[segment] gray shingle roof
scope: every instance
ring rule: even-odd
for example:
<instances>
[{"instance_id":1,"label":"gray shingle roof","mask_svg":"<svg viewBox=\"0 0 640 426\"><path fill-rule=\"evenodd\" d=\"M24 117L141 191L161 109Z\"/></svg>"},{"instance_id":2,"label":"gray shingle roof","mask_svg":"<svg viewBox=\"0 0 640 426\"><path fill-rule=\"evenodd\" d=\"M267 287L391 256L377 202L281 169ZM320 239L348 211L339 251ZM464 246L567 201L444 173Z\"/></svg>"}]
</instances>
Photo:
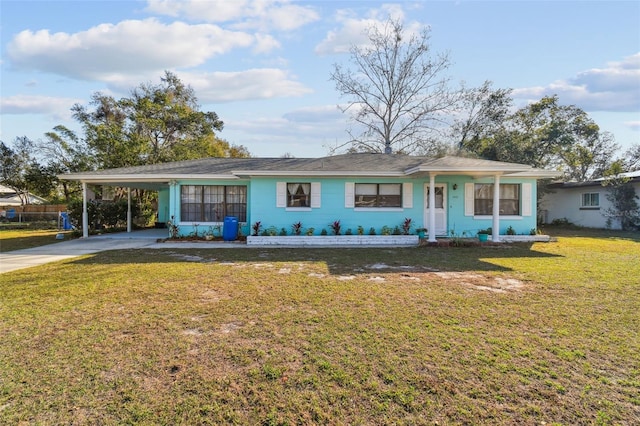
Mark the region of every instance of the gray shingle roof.
<instances>
[{"instance_id":1,"label":"gray shingle roof","mask_svg":"<svg viewBox=\"0 0 640 426\"><path fill-rule=\"evenodd\" d=\"M452 173L470 173L474 172L493 173L514 173L535 170L526 165L450 156L438 158L402 155L398 154L364 153L357 153L315 158L208 158L159 164L76 173L61 175L62 179L87 181L125 177L131 179L138 177L165 179L185 177L239 176L266 175L323 175L369 175L405 176L431 172Z\"/></svg>"}]
</instances>

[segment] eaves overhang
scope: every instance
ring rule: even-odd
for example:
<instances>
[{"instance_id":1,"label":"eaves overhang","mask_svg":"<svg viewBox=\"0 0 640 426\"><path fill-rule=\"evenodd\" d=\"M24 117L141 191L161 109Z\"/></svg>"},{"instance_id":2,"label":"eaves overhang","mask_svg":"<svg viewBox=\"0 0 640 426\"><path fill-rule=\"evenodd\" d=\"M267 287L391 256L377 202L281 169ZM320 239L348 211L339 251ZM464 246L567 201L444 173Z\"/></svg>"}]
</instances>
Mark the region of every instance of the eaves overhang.
<instances>
[{"instance_id":1,"label":"eaves overhang","mask_svg":"<svg viewBox=\"0 0 640 426\"><path fill-rule=\"evenodd\" d=\"M75 173L77 174L57 175L60 179L77 181L96 184L116 182L147 183L168 183L177 180L235 180L240 178L233 174L226 174L222 175L218 174L165 174L161 175L155 174L96 174L93 173L89 174Z\"/></svg>"},{"instance_id":2,"label":"eaves overhang","mask_svg":"<svg viewBox=\"0 0 640 426\"><path fill-rule=\"evenodd\" d=\"M261 170L259 171L233 171L234 175L245 178L256 177L389 177L398 178L405 177L404 173L396 171L389 171L385 172L381 171L306 171L302 170L292 171L267 171Z\"/></svg>"},{"instance_id":3,"label":"eaves overhang","mask_svg":"<svg viewBox=\"0 0 640 426\"><path fill-rule=\"evenodd\" d=\"M408 176L423 175L428 175L432 174L439 175L457 175L480 176L489 176L510 174L524 171L527 169L519 168L498 169L494 168L448 168L424 166L418 166L406 170L404 174Z\"/></svg>"},{"instance_id":4,"label":"eaves overhang","mask_svg":"<svg viewBox=\"0 0 640 426\"><path fill-rule=\"evenodd\" d=\"M513 177L531 178L544 179L552 179L557 177L562 176L562 172L549 170L539 169L532 169L520 172L510 173L506 176Z\"/></svg>"}]
</instances>

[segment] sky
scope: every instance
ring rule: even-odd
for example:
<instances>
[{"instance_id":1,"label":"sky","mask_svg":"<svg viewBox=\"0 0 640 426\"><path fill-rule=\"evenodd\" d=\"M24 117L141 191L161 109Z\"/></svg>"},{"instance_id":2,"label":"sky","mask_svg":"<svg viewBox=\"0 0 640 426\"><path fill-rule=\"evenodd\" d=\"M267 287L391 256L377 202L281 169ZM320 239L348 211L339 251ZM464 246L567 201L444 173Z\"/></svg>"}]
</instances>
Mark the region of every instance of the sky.
<instances>
[{"instance_id":1,"label":"sky","mask_svg":"<svg viewBox=\"0 0 640 426\"><path fill-rule=\"evenodd\" d=\"M60 1L0 0L0 140L9 144L22 135L36 141L61 124L83 135L71 114L73 104L87 105L96 91L122 99L142 83L160 84L160 77L169 70L193 88L203 111L215 111L224 122L224 129L217 135L235 145L244 145L254 157L319 157L348 140L349 117L337 108L349 100L339 95L329 77L336 64L349 65L349 46L365 44L364 29L392 18L401 19L406 29L430 27L432 52L448 54L452 65L445 73L454 83L476 88L489 79L496 88L510 88L517 108L548 95L557 95L560 104L580 107L624 149L640 141L640 2L636 1L340 1L236 0Z\"/></svg>"}]
</instances>

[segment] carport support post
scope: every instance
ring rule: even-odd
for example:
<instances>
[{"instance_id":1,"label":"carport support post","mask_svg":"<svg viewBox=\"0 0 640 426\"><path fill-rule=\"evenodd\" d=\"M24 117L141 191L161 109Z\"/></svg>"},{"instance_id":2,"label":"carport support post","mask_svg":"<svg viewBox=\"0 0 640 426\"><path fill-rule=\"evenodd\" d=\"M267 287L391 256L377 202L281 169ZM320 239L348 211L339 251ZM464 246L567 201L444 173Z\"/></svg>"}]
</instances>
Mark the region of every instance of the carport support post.
<instances>
[{"instance_id":1,"label":"carport support post","mask_svg":"<svg viewBox=\"0 0 640 426\"><path fill-rule=\"evenodd\" d=\"M127 203L128 201L127 210L127 231L129 234L132 230L132 219L131 198L131 188L127 188Z\"/></svg>"},{"instance_id":2,"label":"carport support post","mask_svg":"<svg viewBox=\"0 0 640 426\"><path fill-rule=\"evenodd\" d=\"M88 238L89 235L88 230L88 222L87 199L87 186L86 182L82 182L82 193L83 197L82 212L82 220L83 238Z\"/></svg>"},{"instance_id":3,"label":"carport support post","mask_svg":"<svg viewBox=\"0 0 640 426\"><path fill-rule=\"evenodd\" d=\"M429 221L428 234L429 232L428 241L431 242L436 242L435 217L435 174L430 173L429 196L428 195L429 211Z\"/></svg>"},{"instance_id":4,"label":"carport support post","mask_svg":"<svg viewBox=\"0 0 640 426\"><path fill-rule=\"evenodd\" d=\"M499 230L500 222L499 224L500 204L500 175L495 175L494 180L493 208L492 215L492 242L499 242Z\"/></svg>"}]
</instances>

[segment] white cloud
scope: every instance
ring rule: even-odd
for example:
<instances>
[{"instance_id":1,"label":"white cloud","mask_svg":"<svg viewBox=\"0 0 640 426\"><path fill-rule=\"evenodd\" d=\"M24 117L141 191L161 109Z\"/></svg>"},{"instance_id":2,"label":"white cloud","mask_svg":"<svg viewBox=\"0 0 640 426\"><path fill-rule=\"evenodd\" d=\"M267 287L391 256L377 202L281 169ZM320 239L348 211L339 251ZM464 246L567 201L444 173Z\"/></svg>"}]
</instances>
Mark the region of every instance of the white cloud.
<instances>
[{"instance_id":1,"label":"white cloud","mask_svg":"<svg viewBox=\"0 0 640 426\"><path fill-rule=\"evenodd\" d=\"M286 31L293 30L319 19L318 13L311 7L294 4L288 0L210 0L206 1L198 0L148 0L147 10L154 13L196 21L205 22L228 23L231 28L242 29L257 29L261 31L280 30Z\"/></svg>"},{"instance_id":2,"label":"white cloud","mask_svg":"<svg viewBox=\"0 0 640 426\"><path fill-rule=\"evenodd\" d=\"M319 106L306 107L291 111L283 115L284 118L292 122L309 123L323 123L339 121L344 121L345 116L336 105L323 105Z\"/></svg>"},{"instance_id":3,"label":"white cloud","mask_svg":"<svg viewBox=\"0 0 640 426\"><path fill-rule=\"evenodd\" d=\"M189 73L178 73L181 80L190 85L195 91L201 103L218 102L226 102L301 96L313 91L309 88L295 80L284 70L273 68L264 68L233 72Z\"/></svg>"},{"instance_id":4,"label":"white cloud","mask_svg":"<svg viewBox=\"0 0 640 426\"><path fill-rule=\"evenodd\" d=\"M395 20L404 21L405 15L403 9L398 5L384 5L379 8L369 10L366 17L360 17L354 14L351 10L345 9L339 10L336 15L336 21L340 24L339 27L328 32L325 38L315 48L316 53L322 55L337 53L348 53L351 47L355 46L363 48L369 46L370 42L367 36L367 30L373 27L383 28L390 17ZM404 23L404 31L407 36L418 34L423 24L416 22Z\"/></svg>"},{"instance_id":5,"label":"white cloud","mask_svg":"<svg viewBox=\"0 0 640 426\"><path fill-rule=\"evenodd\" d=\"M120 74L133 74L179 67L192 67L202 64L213 56L222 54L239 47L248 47L256 42L255 37L247 33L225 30L212 24L190 25L178 21L168 25L153 19L123 21L117 24L102 24L78 33L50 33L47 29L34 32L27 30L16 35L9 43L7 51L13 67L54 73L80 79L93 80L109 80ZM263 47L268 40L260 43Z\"/></svg>"},{"instance_id":6,"label":"white cloud","mask_svg":"<svg viewBox=\"0 0 640 426\"><path fill-rule=\"evenodd\" d=\"M331 148L346 141L346 117L341 114L335 104L301 108L288 112L278 117L259 116L243 120L225 120L225 136L236 143L251 147L251 154L258 156L278 156L288 152L297 157L315 157L327 155Z\"/></svg>"},{"instance_id":7,"label":"white cloud","mask_svg":"<svg viewBox=\"0 0 640 426\"><path fill-rule=\"evenodd\" d=\"M281 44L273 37L270 35L257 33L259 34L255 34L255 38L256 42L253 51L256 53L268 53L273 50L281 47Z\"/></svg>"},{"instance_id":8,"label":"white cloud","mask_svg":"<svg viewBox=\"0 0 640 426\"><path fill-rule=\"evenodd\" d=\"M18 115L27 114L43 114L48 115L55 119L69 119L71 116L71 108L74 104L84 102L80 99L42 96L26 95L16 95L14 96L4 97L0 98L0 109L3 114L14 114Z\"/></svg>"},{"instance_id":9,"label":"white cloud","mask_svg":"<svg viewBox=\"0 0 640 426\"><path fill-rule=\"evenodd\" d=\"M640 120L636 121L628 121L623 123L624 125L632 130L636 131L640 131Z\"/></svg>"},{"instance_id":10,"label":"white cloud","mask_svg":"<svg viewBox=\"0 0 640 426\"><path fill-rule=\"evenodd\" d=\"M537 100L546 95L557 94L562 104L574 104L587 111L602 111L635 112L640 110L640 53L626 57L621 61L607 63L605 68L595 68L578 73L575 77L565 80L559 80L545 86L516 89L512 92L515 98L525 98L531 100Z\"/></svg>"}]
</instances>

